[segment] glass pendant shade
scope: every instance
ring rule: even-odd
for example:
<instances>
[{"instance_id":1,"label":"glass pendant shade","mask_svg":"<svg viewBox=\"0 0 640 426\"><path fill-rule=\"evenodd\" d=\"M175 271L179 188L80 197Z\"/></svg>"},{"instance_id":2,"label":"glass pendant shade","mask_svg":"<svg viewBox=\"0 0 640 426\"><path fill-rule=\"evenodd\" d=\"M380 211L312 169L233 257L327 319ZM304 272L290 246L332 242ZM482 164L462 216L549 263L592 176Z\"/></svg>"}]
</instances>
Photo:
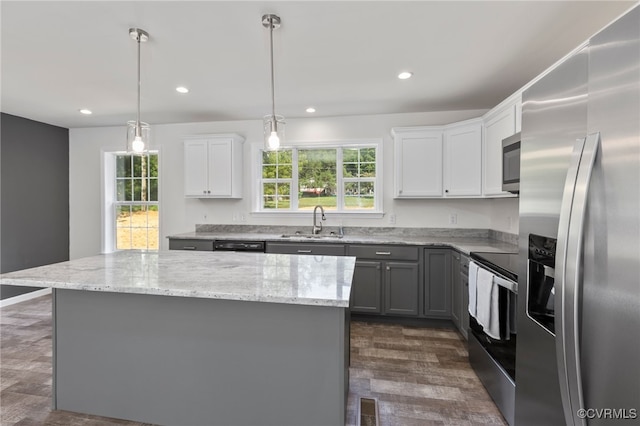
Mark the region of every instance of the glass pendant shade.
<instances>
[{"instance_id":1,"label":"glass pendant shade","mask_svg":"<svg viewBox=\"0 0 640 426\"><path fill-rule=\"evenodd\" d=\"M129 121L127 124L127 152L135 154L141 154L148 151L150 138L150 127L148 123L133 121Z\"/></svg>"},{"instance_id":2,"label":"glass pendant shade","mask_svg":"<svg viewBox=\"0 0 640 426\"><path fill-rule=\"evenodd\" d=\"M264 149L270 151L276 150L284 143L285 137L285 124L284 117L279 115L266 115L263 120L264 138Z\"/></svg>"}]
</instances>

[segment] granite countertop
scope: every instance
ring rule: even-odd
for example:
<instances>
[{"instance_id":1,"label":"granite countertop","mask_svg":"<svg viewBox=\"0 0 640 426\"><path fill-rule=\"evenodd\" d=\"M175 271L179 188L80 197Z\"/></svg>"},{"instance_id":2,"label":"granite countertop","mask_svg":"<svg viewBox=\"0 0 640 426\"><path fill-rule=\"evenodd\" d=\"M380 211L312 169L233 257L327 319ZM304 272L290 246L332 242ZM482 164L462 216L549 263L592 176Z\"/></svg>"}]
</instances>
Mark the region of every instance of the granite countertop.
<instances>
[{"instance_id":1,"label":"granite countertop","mask_svg":"<svg viewBox=\"0 0 640 426\"><path fill-rule=\"evenodd\" d=\"M355 257L312 256L254 253L165 251L156 253L140 252L119 252L74 260L0 275L0 284L80 290L235 300L336 307L348 307L355 264Z\"/></svg>"},{"instance_id":2,"label":"granite countertop","mask_svg":"<svg viewBox=\"0 0 640 426\"><path fill-rule=\"evenodd\" d=\"M327 228L322 232L323 238L310 238L303 236L295 236L295 231L300 230L308 235L309 230L298 227L269 227L226 225L199 225L196 231L169 236L170 239L236 240L243 241L289 242L300 243L367 244L385 244L450 247L468 255L471 251L486 252L507 252L514 253L518 251L517 241L504 241L492 238L487 230L479 230L400 228L345 228L343 237L330 236L331 231L338 235L337 228Z\"/></svg>"}]
</instances>

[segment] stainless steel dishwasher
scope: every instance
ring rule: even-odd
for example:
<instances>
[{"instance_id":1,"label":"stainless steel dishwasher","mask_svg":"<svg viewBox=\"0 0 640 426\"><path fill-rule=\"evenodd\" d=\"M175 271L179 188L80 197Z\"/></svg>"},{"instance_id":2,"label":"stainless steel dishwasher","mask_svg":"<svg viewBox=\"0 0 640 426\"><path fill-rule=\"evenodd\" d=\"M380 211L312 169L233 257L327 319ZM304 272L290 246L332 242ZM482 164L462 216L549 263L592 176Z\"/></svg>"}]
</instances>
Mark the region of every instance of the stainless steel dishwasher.
<instances>
[{"instance_id":1,"label":"stainless steel dishwasher","mask_svg":"<svg viewBox=\"0 0 640 426\"><path fill-rule=\"evenodd\" d=\"M214 240L214 251L232 251L239 252L237 251L250 252L265 252L265 241L248 241L226 240Z\"/></svg>"}]
</instances>

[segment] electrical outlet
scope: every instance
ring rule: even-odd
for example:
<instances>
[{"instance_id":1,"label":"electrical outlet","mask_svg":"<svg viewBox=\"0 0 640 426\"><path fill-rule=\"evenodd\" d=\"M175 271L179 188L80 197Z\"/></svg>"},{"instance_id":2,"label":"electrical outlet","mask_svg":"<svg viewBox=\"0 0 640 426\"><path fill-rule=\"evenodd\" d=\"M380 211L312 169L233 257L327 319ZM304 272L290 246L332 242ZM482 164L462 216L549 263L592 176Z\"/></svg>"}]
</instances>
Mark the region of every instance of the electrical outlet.
<instances>
[{"instance_id":1,"label":"electrical outlet","mask_svg":"<svg viewBox=\"0 0 640 426\"><path fill-rule=\"evenodd\" d=\"M235 222L239 221L238 220L238 215L237 213L233 213L232 217L232 221Z\"/></svg>"},{"instance_id":2,"label":"electrical outlet","mask_svg":"<svg viewBox=\"0 0 640 426\"><path fill-rule=\"evenodd\" d=\"M206 223L207 219L207 214L204 214L203 217L203 219Z\"/></svg>"},{"instance_id":3,"label":"electrical outlet","mask_svg":"<svg viewBox=\"0 0 640 426\"><path fill-rule=\"evenodd\" d=\"M449 215L449 224L453 225L456 224L457 224L457 214L453 213Z\"/></svg>"},{"instance_id":4,"label":"electrical outlet","mask_svg":"<svg viewBox=\"0 0 640 426\"><path fill-rule=\"evenodd\" d=\"M394 214L390 214L389 217L389 224L396 224L396 215Z\"/></svg>"},{"instance_id":5,"label":"electrical outlet","mask_svg":"<svg viewBox=\"0 0 640 426\"><path fill-rule=\"evenodd\" d=\"M239 218L240 222L246 222L246 215L243 213L239 213Z\"/></svg>"}]
</instances>

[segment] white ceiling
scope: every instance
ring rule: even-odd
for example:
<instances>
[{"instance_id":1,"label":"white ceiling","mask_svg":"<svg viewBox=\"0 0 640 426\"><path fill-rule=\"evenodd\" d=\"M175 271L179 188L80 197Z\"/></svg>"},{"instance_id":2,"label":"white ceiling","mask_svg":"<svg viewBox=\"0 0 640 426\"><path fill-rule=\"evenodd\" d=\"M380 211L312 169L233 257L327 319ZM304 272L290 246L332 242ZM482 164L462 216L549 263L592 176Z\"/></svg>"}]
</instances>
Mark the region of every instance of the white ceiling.
<instances>
[{"instance_id":1,"label":"white ceiling","mask_svg":"<svg viewBox=\"0 0 640 426\"><path fill-rule=\"evenodd\" d=\"M136 116L136 43L128 36L129 27L138 27L150 32L150 41L142 45L142 120L151 124L245 119L259 119L270 110L268 31L260 24L263 13L274 13L282 17L282 27L274 32L276 79L276 112L288 118L309 116L304 110L312 104L322 116L417 112L492 108L635 3L619 1L315 1L254 2L248 1L65 1L4 1L0 1L1 25L1 106L3 112L69 128L125 124ZM402 70L414 71L414 77L403 82L395 77ZM174 89L181 84L192 89L188 95L179 95ZM90 108L94 113L90 117L79 114L79 108Z\"/></svg>"}]
</instances>

